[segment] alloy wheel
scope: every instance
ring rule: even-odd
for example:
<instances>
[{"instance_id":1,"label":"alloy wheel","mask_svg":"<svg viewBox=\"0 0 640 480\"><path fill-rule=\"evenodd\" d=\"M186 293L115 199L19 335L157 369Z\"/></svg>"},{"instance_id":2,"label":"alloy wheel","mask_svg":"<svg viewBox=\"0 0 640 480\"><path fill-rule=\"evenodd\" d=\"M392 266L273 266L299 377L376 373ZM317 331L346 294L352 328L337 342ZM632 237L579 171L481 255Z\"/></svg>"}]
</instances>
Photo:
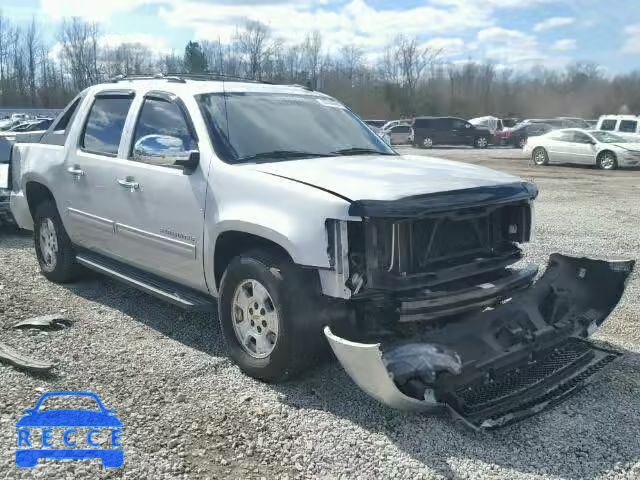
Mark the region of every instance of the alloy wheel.
<instances>
[{"instance_id":1,"label":"alloy wheel","mask_svg":"<svg viewBox=\"0 0 640 480\"><path fill-rule=\"evenodd\" d=\"M275 304L266 288L259 281L252 279L248 279L241 282L235 290L233 298L232 319L235 334L241 346L249 355L255 358L264 358L270 355L274 349L278 340L279 324L279 316Z\"/></svg>"}]
</instances>

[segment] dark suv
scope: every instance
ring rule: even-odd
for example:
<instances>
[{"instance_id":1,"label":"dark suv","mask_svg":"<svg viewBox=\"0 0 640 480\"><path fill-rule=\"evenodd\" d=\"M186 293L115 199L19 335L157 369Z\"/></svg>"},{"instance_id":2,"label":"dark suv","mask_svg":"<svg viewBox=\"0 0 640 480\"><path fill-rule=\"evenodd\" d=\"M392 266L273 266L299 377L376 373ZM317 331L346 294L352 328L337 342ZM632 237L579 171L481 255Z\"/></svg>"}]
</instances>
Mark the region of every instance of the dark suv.
<instances>
[{"instance_id":1,"label":"dark suv","mask_svg":"<svg viewBox=\"0 0 640 480\"><path fill-rule=\"evenodd\" d=\"M416 117L413 122L414 136L414 146L422 148L430 148L435 145L466 145L473 146L477 148L486 148L489 144L492 135L488 129L475 126L463 119L452 117Z\"/></svg>"}]
</instances>

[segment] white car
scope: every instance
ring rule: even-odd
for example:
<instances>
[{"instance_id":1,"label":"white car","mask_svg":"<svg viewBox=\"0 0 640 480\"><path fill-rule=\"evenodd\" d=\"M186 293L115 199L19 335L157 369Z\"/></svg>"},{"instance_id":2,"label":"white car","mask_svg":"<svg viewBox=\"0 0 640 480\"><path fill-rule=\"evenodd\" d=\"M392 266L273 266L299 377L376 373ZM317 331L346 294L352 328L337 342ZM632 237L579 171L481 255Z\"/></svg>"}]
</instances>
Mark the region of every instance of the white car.
<instances>
[{"instance_id":1,"label":"white car","mask_svg":"<svg viewBox=\"0 0 640 480\"><path fill-rule=\"evenodd\" d=\"M640 117L633 115L603 115L598 120L595 128L598 130L608 131L633 141L640 142Z\"/></svg>"},{"instance_id":2,"label":"white car","mask_svg":"<svg viewBox=\"0 0 640 480\"><path fill-rule=\"evenodd\" d=\"M413 130L411 126L406 124L400 124L385 130L380 131L389 137L389 142L394 145L399 144L411 144L413 141Z\"/></svg>"},{"instance_id":3,"label":"white car","mask_svg":"<svg viewBox=\"0 0 640 480\"><path fill-rule=\"evenodd\" d=\"M621 167L640 165L640 143L634 143L629 140L618 135L603 131L576 129L554 130L546 134L529 139L523 150L526 155L530 155L535 165L546 165L550 163L573 163L589 165L595 165L602 170L611 170Z\"/></svg>"}]
</instances>

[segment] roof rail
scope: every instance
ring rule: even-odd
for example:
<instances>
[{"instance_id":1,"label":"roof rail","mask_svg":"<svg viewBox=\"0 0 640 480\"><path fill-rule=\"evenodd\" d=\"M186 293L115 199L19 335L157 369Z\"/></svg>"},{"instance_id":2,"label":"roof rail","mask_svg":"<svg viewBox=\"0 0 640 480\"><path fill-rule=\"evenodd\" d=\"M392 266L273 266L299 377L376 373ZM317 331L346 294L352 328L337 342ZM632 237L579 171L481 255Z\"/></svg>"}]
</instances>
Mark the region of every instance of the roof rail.
<instances>
[{"instance_id":1,"label":"roof rail","mask_svg":"<svg viewBox=\"0 0 640 480\"><path fill-rule=\"evenodd\" d=\"M272 84L272 82L261 80L254 79L246 77L231 75L224 74L213 72L191 73L178 73L170 72L165 75L168 76L175 77L184 79L205 81L210 80L227 80L248 82L255 83Z\"/></svg>"}]
</instances>

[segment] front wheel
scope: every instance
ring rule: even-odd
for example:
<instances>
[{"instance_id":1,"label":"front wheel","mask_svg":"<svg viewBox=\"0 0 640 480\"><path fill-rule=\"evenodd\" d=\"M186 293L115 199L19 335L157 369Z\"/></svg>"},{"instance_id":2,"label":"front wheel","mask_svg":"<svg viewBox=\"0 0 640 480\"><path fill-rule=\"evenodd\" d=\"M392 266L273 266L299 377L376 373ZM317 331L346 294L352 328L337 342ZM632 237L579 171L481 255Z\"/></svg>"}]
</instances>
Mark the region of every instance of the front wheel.
<instances>
[{"instance_id":1,"label":"front wheel","mask_svg":"<svg viewBox=\"0 0 640 480\"><path fill-rule=\"evenodd\" d=\"M535 165L541 166L544 165L548 165L548 157L547 153L545 149L541 147L537 147L532 153L532 159Z\"/></svg>"},{"instance_id":2,"label":"front wheel","mask_svg":"<svg viewBox=\"0 0 640 480\"><path fill-rule=\"evenodd\" d=\"M484 136L480 136L475 139L474 143L474 147L483 149L488 147L489 143L489 139L488 138Z\"/></svg>"},{"instance_id":3,"label":"front wheel","mask_svg":"<svg viewBox=\"0 0 640 480\"><path fill-rule=\"evenodd\" d=\"M64 283L74 280L78 273L79 267L75 259L75 251L63 225L55 203L46 201L37 206L34 217L34 241L36 253L41 272L47 279L59 283Z\"/></svg>"},{"instance_id":4,"label":"front wheel","mask_svg":"<svg viewBox=\"0 0 640 480\"><path fill-rule=\"evenodd\" d=\"M614 153L609 151L604 151L599 154L597 158L597 165L599 169L606 170L613 170L617 168L617 159Z\"/></svg>"},{"instance_id":5,"label":"front wheel","mask_svg":"<svg viewBox=\"0 0 640 480\"><path fill-rule=\"evenodd\" d=\"M264 250L254 250L234 258L226 269L221 283L219 303L219 318L221 327L230 356L243 372L254 378L269 382L283 381L302 372L317 359L322 346L322 326L319 321L319 281L311 271L304 271L276 251Z\"/></svg>"},{"instance_id":6,"label":"front wheel","mask_svg":"<svg viewBox=\"0 0 640 480\"><path fill-rule=\"evenodd\" d=\"M417 147L429 149L433 147L433 139L430 137L425 137L417 143Z\"/></svg>"}]
</instances>

